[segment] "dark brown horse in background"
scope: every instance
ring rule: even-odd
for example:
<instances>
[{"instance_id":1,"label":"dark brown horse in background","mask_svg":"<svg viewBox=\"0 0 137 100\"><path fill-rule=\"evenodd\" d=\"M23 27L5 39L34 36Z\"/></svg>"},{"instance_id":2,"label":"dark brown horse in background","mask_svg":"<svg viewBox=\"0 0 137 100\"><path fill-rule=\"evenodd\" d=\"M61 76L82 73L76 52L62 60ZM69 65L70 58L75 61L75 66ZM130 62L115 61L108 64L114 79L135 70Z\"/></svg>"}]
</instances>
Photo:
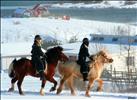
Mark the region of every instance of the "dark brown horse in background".
<instances>
[{"instance_id":1,"label":"dark brown horse in background","mask_svg":"<svg viewBox=\"0 0 137 100\"><path fill-rule=\"evenodd\" d=\"M9 91L14 91L14 85L16 81L18 81L17 84L20 96L21 95L23 95L23 92L21 87L24 77L28 75L35 77L39 77L39 76L36 71L35 67L32 66L32 61L28 59L24 58L22 58L18 60L14 60L10 65L9 70L9 76L13 75L12 76L11 83L11 88L9 88ZM47 60L47 69L44 71L45 73L46 80L50 81L50 82L54 83L54 86L49 90L52 91L56 90L57 82L53 77L55 73L55 69L57 64L58 64L58 61L64 61L68 60L67 56L62 52L63 50L63 48L59 46L55 47L54 47L50 49L48 49L46 53L47 57L46 62ZM42 82L40 93L42 95L44 95L44 91L43 90L45 86L46 81L43 81Z\"/></svg>"},{"instance_id":2,"label":"dark brown horse in background","mask_svg":"<svg viewBox=\"0 0 137 100\"><path fill-rule=\"evenodd\" d=\"M104 68L104 64L112 63L113 61L113 60L108 54L106 51L101 50L101 52L100 50L97 54L96 53L93 57L94 60L90 62L89 63L89 68L88 79L89 83L88 81L88 86L86 86L86 94L84 95L89 96L90 96L89 93L90 89L93 85L94 81L97 80L99 84L97 91L101 91L102 90L103 80L100 78ZM73 84L73 80L76 78L81 78L82 80L82 74L80 72L80 67L77 63L76 61L67 61L63 63L61 61L58 65L58 70L60 74L62 77L61 81L60 79L60 84L58 89L57 90L57 94L61 93L62 90L65 82L66 82L71 91L71 94L74 95L75 95L74 87Z\"/></svg>"}]
</instances>

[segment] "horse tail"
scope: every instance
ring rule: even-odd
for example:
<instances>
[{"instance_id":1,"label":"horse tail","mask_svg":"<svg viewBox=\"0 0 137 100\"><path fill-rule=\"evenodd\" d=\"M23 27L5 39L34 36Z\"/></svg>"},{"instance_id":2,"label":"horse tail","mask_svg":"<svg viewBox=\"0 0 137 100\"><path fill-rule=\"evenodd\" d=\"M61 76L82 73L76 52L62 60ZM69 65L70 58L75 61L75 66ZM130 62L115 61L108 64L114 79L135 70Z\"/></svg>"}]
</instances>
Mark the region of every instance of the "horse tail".
<instances>
[{"instance_id":1,"label":"horse tail","mask_svg":"<svg viewBox=\"0 0 137 100\"><path fill-rule=\"evenodd\" d=\"M15 59L14 59L9 66L8 73L8 74L10 78L14 78L15 77L14 66L14 65L17 60Z\"/></svg>"}]
</instances>

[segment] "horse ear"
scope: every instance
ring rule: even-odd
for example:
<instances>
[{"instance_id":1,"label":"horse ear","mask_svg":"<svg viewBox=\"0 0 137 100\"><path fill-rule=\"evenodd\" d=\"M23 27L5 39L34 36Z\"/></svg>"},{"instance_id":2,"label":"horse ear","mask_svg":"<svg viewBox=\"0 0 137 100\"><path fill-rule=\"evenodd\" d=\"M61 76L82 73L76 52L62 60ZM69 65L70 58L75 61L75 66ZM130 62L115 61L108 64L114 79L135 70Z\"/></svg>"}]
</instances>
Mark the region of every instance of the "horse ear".
<instances>
[{"instance_id":1,"label":"horse ear","mask_svg":"<svg viewBox=\"0 0 137 100\"><path fill-rule=\"evenodd\" d=\"M61 51L63 51L63 48L60 46L56 47Z\"/></svg>"},{"instance_id":2,"label":"horse ear","mask_svg":"<svg viewBox=\"0 0 137 100\"><path fill-rule=\"evenodd\" d=\"M107 52L107 50L104 46L101 50L101 51L106 52Z\"/></svg>"}]
</instances>

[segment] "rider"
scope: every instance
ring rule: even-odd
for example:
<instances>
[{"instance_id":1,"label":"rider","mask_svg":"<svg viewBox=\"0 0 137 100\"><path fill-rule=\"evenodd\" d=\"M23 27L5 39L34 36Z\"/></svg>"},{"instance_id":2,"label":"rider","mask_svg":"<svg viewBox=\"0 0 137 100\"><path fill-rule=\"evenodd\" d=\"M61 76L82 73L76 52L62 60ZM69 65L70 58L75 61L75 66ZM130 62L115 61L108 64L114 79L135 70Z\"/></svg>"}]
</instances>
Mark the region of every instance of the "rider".
<instances>
[{"instance_id":1,"label":"rider","mask_svg":"<svg viewBox=\"0 0 137 100\"><path fill-rule=\"evenodd\" d=\"M41 49L42 39L40 36L41 35L36 35L34 39L34 42L32 46L32 51L31 49L32 57L31 55L32 59L33 66L35 66L37 71L39 72L40 76L40 80L46 80L44 72L44 67L43 63L41 59L42 57L46 57L44 53Z\"/></svg>"},{"instance_id":2,"label":"rider","mask_svg":"<svg viewBox=\"0 0 137 100\"><path fill-rule=\"evenodd\" d=\"M82 73L83 77L83 81L88 81L87 77L88 75L88 65L86 63L86 57L90 58L91 60L88 50L89 42L88 38L84 38L82 42L83 42L80 48L80 50L78 56L78 65L79 63L81 67L80 68L80 72Z\"/></svg>"}]
</instances>

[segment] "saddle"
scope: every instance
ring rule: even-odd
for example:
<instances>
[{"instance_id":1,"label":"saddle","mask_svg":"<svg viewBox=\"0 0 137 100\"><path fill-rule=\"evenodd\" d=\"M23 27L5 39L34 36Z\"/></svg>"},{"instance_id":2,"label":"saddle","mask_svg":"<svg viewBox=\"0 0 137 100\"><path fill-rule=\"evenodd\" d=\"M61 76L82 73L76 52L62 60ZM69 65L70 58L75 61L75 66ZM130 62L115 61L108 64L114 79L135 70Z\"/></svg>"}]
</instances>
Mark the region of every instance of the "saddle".
<instances>
[{"instance_id":1,"label":"saddle","mask_svg":"<svg viewBox=\"0 0 137 100\"><path fill-rule=\"evenodd\" d=\"M86 61L84 64L84 66L87 66L87 71L89 74L90 67L89 69L89 64L93 62L94 61L93 57L95 56L93 55L90 56L90 61ZM80 72L83 73L82 64L79 60L76 61L77 63L80 67Z\"/></svg>"},{"instance_id":2,"label":"saddle","mask_svg":"<svg viewBox=\"0 0 137 100\"><path fill-rule=\"evenodd\" d=\"M87 60L86 65L90 65L88 64L92 62L95 60L94 57L96 55L92 55L89 57L90 61L88 61ZM77 62L77 64L81 66L81 62L79 60L75 61Z\"/></svg>"},{"instance_id":3,"label":"saddle","mask_svg":"<svg viewBox=\"0 0 137 100\"><path fill-rule=\"evenodd\" d=\"M77 59L76 63L81 67L81 64ZM88 64L92 61L89 61L85 62L88 67L90 65Z\"/></svg>"}]
</instances>

